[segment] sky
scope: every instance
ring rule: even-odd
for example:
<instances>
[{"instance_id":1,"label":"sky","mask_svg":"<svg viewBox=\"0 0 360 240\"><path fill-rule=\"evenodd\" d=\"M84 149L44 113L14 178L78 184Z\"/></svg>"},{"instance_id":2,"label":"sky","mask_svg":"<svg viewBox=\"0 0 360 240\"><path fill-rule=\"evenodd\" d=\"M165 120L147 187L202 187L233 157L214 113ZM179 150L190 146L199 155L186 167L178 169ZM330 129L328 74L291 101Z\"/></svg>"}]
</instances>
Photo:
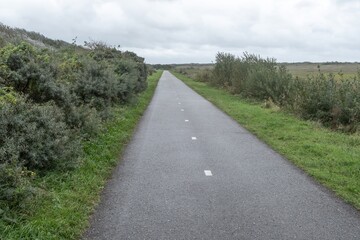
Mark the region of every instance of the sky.
<instances>
[{"instance_id":1,"label":"sky","mask_svg":"<svg viewBox=\"0 0 360 240\"><path fill-rule=\"evenodd\" d=\"M121 45L119 49L132 51L145 58L146 63L212 63L217 52L227 52L240 56L245 52L276 58L280 62L295 62L310 61L314 62L331 61L360 61L360 0L201 0L0 0L0 22L7 25L41 33L45 36L70 42L76 37L78 45L90 40L102 41L115 46Z\"/></svg>"}]
</instances>

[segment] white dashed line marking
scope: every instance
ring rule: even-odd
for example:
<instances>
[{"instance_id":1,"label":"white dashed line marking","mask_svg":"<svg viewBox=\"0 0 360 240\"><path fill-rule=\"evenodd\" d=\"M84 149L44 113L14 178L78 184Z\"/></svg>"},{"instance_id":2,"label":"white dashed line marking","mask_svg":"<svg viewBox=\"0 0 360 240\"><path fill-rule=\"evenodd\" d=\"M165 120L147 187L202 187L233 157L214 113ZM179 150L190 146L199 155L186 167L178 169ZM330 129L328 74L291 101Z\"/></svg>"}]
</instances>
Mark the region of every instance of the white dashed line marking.
<instances>
[{"instance_id":1,"label":"white dashed line marking","mask_svg":"<svg viewBox=\"0 0 360 240\"><path fill-rule=\"evenodd\" d=\"M179 106L181 103L182 102L178 102Z\"/></svg>"},{"instance_id":2,"label":"white dashed line marking","mask_svg":"<svg viewBox=\"0 0 360 240\"><path fill-rule=\"evenodd\" d=\"M213 176L211 171L209 170L204 170L205 175L208 176Z\"/></svg>"},{"instance_id":3,"label":"white dashed line marking","mask_svg":"<svg viewBox=\"0 0 360 240\"><path fill-rule=\"evenodd\" d=\"M184 109L181 109L181 111L184 111Z\"/></svg>"},{"instance_id":4,"label":"white dashed line marking","mask_svg":"<svg viewBox=\"0 0 360 240\"><path fill-rule=\"evenodd\" d=\"M190 121L186 119L185 122L189 122Z\"/></svg>"},{"instance_id":5,"label":"white dashed line marking","mask_svg":"<svg viewBox=\"0 0 360 240\"><path fill-rule=\"evenodd\" d=\"M192 140L197 140L197 138L196 137L192 137Z\"/></svg>"}]
</instances>

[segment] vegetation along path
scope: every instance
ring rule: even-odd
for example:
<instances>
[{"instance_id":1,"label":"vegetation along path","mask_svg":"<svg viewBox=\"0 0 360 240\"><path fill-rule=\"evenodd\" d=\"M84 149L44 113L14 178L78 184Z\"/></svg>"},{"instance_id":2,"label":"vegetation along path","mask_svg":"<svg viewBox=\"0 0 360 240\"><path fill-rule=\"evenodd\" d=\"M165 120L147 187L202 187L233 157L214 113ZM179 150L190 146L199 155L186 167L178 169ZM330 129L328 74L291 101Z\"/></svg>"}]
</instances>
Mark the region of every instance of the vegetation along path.
<instances>
[{"instance_id":1,"label":"vegetation along path","mask_svg":"<svg viewBox=\"0 0 360 240\"><path fill-rule=\"evenodd\" d=\"M331 192L316 183L309 177L263 143L233 120L168 72L163 73L153 99L125 153L123 160L114 173L103 193L102 200L91 220L91 226L84 234L84 239L293 239L360 239L360 213L349 205L344 203Z\"/></svg>"}]
</instances>

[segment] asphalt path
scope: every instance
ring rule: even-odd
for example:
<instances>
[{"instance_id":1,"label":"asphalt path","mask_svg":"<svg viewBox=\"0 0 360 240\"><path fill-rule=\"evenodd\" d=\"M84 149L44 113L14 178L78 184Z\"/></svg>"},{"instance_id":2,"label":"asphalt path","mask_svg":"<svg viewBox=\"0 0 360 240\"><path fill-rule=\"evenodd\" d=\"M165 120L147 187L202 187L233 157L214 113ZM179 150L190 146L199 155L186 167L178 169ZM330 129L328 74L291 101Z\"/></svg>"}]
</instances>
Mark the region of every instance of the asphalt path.
<instances>
[{"instance_id":1,"label":"asphalt path","mask_svg":"<svg viewBox=\"0 0 360 240\"><path fill-rule=\"evenodd\" d=\"M91 227L84 233L83 239L219 239L347 239L360 239L360 216L359 212L339 199L331 192L321 186L239 125L233 120L165 70L160 80L153 99L143 117L120 163L114 172L103 192L101 201L91 219Z\"/></svg>"}]
</instances>

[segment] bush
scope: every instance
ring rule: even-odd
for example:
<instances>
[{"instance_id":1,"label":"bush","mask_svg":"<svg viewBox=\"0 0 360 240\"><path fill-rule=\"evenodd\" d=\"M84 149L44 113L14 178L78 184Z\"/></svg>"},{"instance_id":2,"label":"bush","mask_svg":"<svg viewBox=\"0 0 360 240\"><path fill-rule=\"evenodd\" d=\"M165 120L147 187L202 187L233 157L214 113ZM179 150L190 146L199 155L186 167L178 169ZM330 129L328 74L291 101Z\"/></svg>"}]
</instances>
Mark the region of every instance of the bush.
<instances>
[{"instance_id":1,"label":"bush","mask_svg":"<svg viewBox=\"0 0 360 240\"><path fill-rule=\"evenodd\" d=\"M275 59L264 59L256 55L245 53L243 57L239 58L231 54L222 53L218 53L216 57L216 63L213 72L212 82L216 85L228 88L232 93L240 93L248 97L263 100L270 99L277 104L284 105L291 93L293 86L292 77L283 66L278 67Z\"/></svg>"},{"instance_id":2,"label":"bush","mask_svg":"<svg viewBox=\"0 0 360 240\"><path fill-rule=\"evenodd\" d=\"M65 170L75 166L82 149L79 141L72 133L65 123L63 112L53 104L44 104L40 105L27 102L19 96L15 103L2 103L0 110L0 164L15 162L28 169L34 171L41 173L51 170Z\"/></svg>"},{"instance_id":3,"label":"bush","mask_svg":"<svg viewBox=\"0 0 360 240\"><path fill-rule=\"evenodd\" d=\"M282 106L288 103L288 102L293 90L293 86L292 77L286 70L286 68L282 66L278 67L274 59L262 59L256 56L252 56L250 61L247 56L244 60L248 68L247 77L243 81L243 91L245 96L251 97L262 101L267 99L271 99L275 103Z\"/></svg>"},{"instance_id":4,"label":"bush","mask_svg":"<svg viewBox=\"0 0 360 240\"><path fill-rule=\"evenodd\" d=\"M61 106L70 101L70 93L67 86L57 81L58 69L55 65L50 63L50 56L45 53L38 50L27 44L23 43L18 46L9 45L5 48L1 49L0 54L0 62L1 66L0 71L0 76L4 81L4 86L11 86L16 91L25 94L35 102L38 103L42 103L50 101L54 101L57 105Z\"/></svg>"},{"instance_id":5,"label":"bush","mask_svg":"<svg viewBox=\"0 0 360 240\"><path fill-rule=\"evenodd\" d=\"M129 71L130 69L134 70L132 74L137 76L136 77L137 79L136 86L133 92L138 93L144 91L147 87L147 72L148 72L146 64L144 64L144 58L138 57L135 53L126 51L124 54L125 59L127 59L128 65L131 61L135 63L132 68L128 68L126 72L127 72L129 75L131 71Z\"/></svg>"},{"instance_id":6,"label":"bush","mask_svg":"<svg viewBox=\"0 0 360 240\"><path fill-rule=\"evenodd\" d=\"M0 162L0 218L11 221L11 217L10 210L15 207L22 207L25 202L32 197L35 192L35 188L32 187L31 181L34 176L34 173L29 171L15 160L7 159L1 159ZM14 104L17 102L16 93L13 92L11 88L6 88L2 87L4 88L0 88L0 111L9 104ZM4 152L7 144L7 136L1 136L0 154ZM0 129L4 130L2 124ZM2 133L5 131L1 131Z\"/></svg>"},{"instance_id":7,"label":"bush","mask_svg":"<svg viewBox=\"0 0 360 240\"><path fill-rule=\"evenodd\" d=\"M25 209L25 204L31 200L33 196L37 193L37 189L33 185L32 181L35 177L35 173L28 170L20 164L14 161L10 162L0 163L0 218L4 219L11 222L12 218L11 209L18 208Z\"/></svg>"},{"instance_id":8,"label":"bush","mask_svg":"<svg viewBox=\"0 0 360 240\"><path fill-rule=\"evenodd\" d=\"M92 137L96 136L100 129L101 129L102 121L101 117L99 113L95 108L85 104L77 106L70 104L64 107L64 111L66 112L65 119L66 124L74 131L74 134L76 130L83 139L88 139Z\"/></svg>"},{"instance_id":9,"label":"bush","mask_svg":"<svg viewBox=\"0 0 360 240\"><path fill-rule=\"evenodd\" d=\"M296 110L304 119L318 120L326 126L333 128L341 128L347 131L353 132L357 130L360 119L360 98L359 94L360 90L360 81L357 79L335 80L334 75L330 74L326 76L320 72L317 76L310 76L305 80L298 81L296 104Z\"/></svg>"},{"instance_id":10,"label":"bush","mask_svg":"<svg viewBox=\"0 0 360 240\"><path fill-rule=\"evenodd\" d=\"M120 54L120 52L113 48L107 46L102 43L93 42L95 43L86 43L93 51L90 55L92 59L87 59L82 62L83 69L78 81L75 82L74 91L81 101L86 104L89 104L98 110L102 111L115 104L124 103L129 102L136 94L145 90L147 86L147 68L143 58L138 57L135 53L127 52Z\"/></svg>"},{"instance_id":11,"label":"bush","mask_svg":"<svg viewBox=\"0 0 360 240\"><path fill-rule=\"evenodd\" d=\"M353 79L342 79L337 82L332 74L326 75L320 72L320 68L318 75L309 77L304 80L293 78L284 66L279 66L274 59L270 58L264 59L259 56L246 53L240 58L228 53L218 53L216 56L216 63L214 68L210 73L199 70L196 79L206 82L209 82L216 86L225 88L233 93L240 94L246 97L269 103L292 111L304 118L319 121L325 125L334 129L341 129L347 131L354 132L359 129L360 117L360 73Z\"/></svg>"},{"instance_id":12,"label":"bush","mask_svg":"<svg viewBox=\"0 0 360 240\"><path fill-rule=\"evenodd\" d=\"M6 43L4 39L0 36L0 48L6 46Z\"/></svg>"},{"instance_id":13,"label":"bush","mask_svg":"<svg viewBox=\"0 0 360 240\"><path fill-rule=\"evenodd\" d=\"M138 63L125 59L121 59L116 63L116 67L115 71L118 75L117 90L117 98L122 102L126 102L130 101L134 94L141 92L146 86L146 81L143 81L139 68Z\"/></svg>"},{"instance_id":14,"label":"bush","mask_svg":"<svg viewBox=\"0 0 360 240\"><path fill-rule=\"evenodd\" d=\"M79 140L75 137L64 122L64 117L62 111L53 104L44 104L40 105L29 102L9 88L0 88L0 217L8 222L12 223L12 216L17 213L14 210L27 211L26 205L38 191L33 182L36 175L44 175L48 171L56 170L65 171L74 167L77 163L82 150Z\"/></svg>"},{"instance_id":15,"label":"bush","mask_svg":"<svg viewBox=\"0 0 360 240\"><path fill-rule=\"evenodd\" d=\"M83 104L88 104L93 107L100 111L105 109L110 106L115 101L116 97L116 82L115 75L110 71L103 65L91 60L89 60L85 65L83 72L79 79L76 82L74 88L75 93L80 99Z\"/></svg>"},{"instance_id":16,"label":"bush","mask_svg":"<svg viewBox=\"0 0 360 240\"><path fill-rule=\"evenodd\" d=\"M218 53L216 56L216 63L213 72L214 77L211 79L211 83L217 86L223 86L221 87L227 86L231 86L232 82L232 77L234 70L236 58L234 55L227 53Z\"/></svg>"},{"instance_id":17,"label":"bush","mask_svg":"<svg viewBox=\"0 0 360 240\"><path fill-rule=\"evenodd\" d=\"M210 82L213 77L212 75L212 71L208 69L203 69L205 70L200 70L196 73L195 78L195 80L202 82Z\"/></svg>"},{"instance_id":18,"label":"bush","mask_svg":"<svg viewBox=\"0 0 360 240\"><path fill-rule=\"evenodd\" d=\"M113 106L126 103L135 98L136 94L146 89L148 71L143 59L130 52L122 52L101 42L87 43L88 49L74 46L59 50L38 49L26 43L21 43L17 45L7 45L0 50L0 218L6 219L10 209L23 208L31 197L36 193L33 181L34 176L42 177L51 171L69 171L78 164L82 151L81 140L87 140L96 135L104 122L111 114Z\"/></svg>"}]
</instances>

